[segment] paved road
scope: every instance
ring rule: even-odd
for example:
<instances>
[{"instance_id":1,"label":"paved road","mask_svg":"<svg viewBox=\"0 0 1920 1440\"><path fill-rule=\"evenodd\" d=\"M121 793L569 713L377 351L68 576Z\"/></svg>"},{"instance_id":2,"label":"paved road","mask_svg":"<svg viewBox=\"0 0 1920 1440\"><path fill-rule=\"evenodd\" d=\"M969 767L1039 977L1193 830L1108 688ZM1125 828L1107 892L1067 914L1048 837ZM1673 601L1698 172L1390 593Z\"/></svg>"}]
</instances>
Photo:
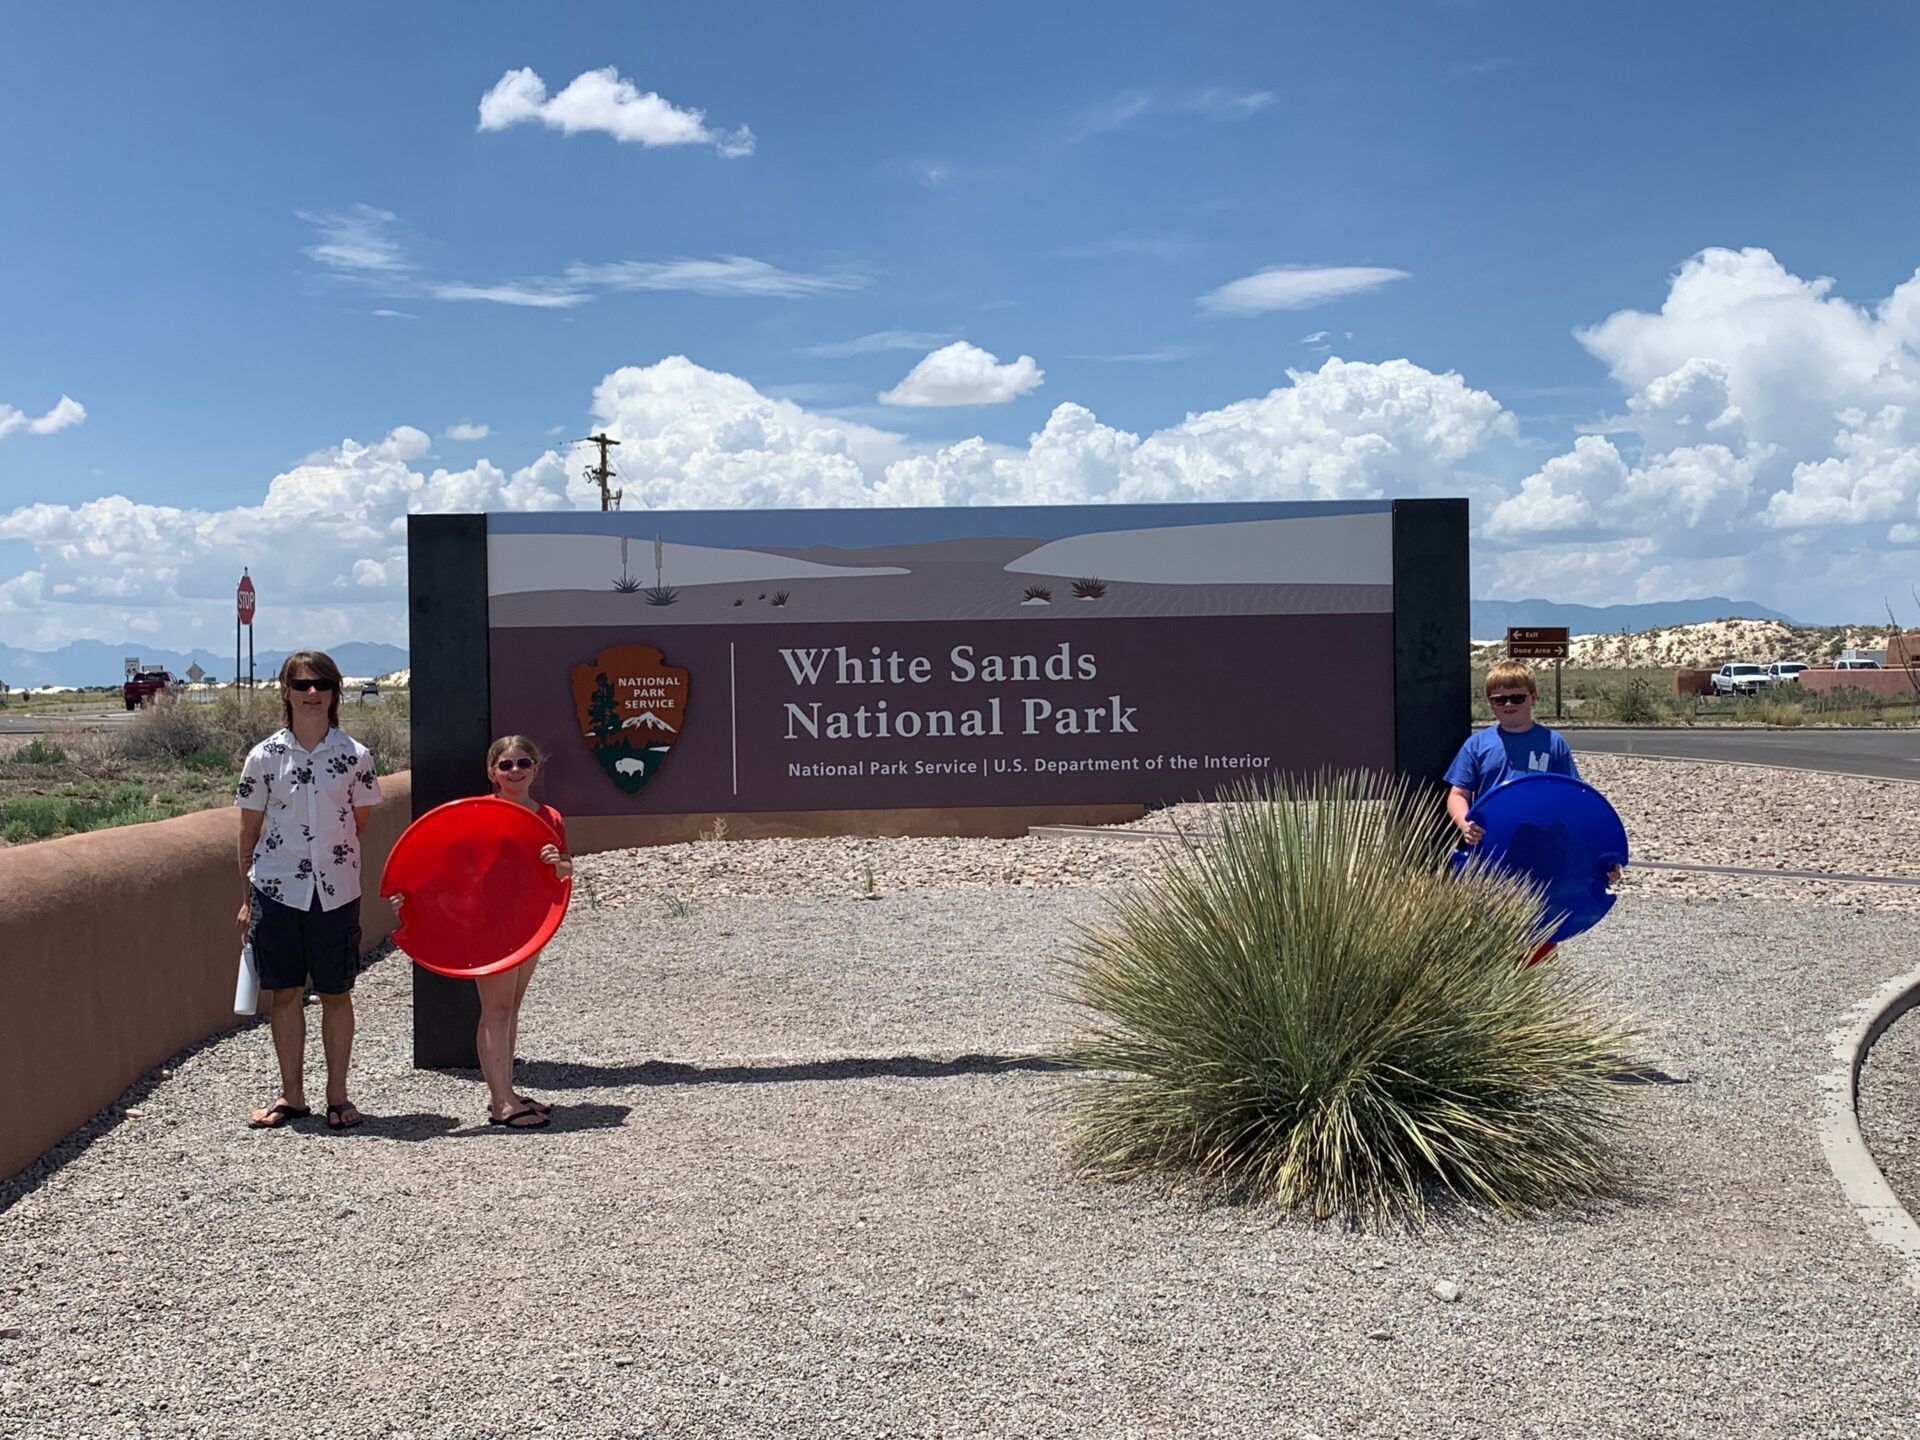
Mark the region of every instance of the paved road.
<instances>
[{"instance_id":1,"label":"paved road","mask_svg":"<svg viewBox=\"0 0 1920 1440\"><path fill-rule=\"evenodd\" d=\"M36 735L65 730L110 728L126 723L132 713L117 707L113 710L66 711L43 715L9 714L0 711L0 735Z\"/></svg>"},{"instance_id":2,"label":"paved road","mask_svg":"<svg viewBox=\"0 0 1920 1440\"><path fill-rule=\"evenodd\" d=\"M1846 729L1769 730L1649 729L1577 728L1566 732L1575 750L1702 760L1743 762L1797 769L1846 773L1920 782L1920 730Z\"/></svg>"}]
</instances>

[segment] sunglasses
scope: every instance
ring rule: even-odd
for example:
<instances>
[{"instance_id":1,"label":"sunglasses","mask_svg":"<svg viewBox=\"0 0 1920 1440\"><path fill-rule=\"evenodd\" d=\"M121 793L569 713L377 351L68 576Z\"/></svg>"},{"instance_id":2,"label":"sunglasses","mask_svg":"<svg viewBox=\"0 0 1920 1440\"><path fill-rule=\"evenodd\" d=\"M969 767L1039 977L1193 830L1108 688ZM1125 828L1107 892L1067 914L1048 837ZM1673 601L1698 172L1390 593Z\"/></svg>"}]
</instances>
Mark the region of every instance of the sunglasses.
<instances>
[{"instance_id":1,"label":"sunglasses","mask_svg":"<svg viewBox=\"0 0 1920 1440\"><path fill-rule=\"evenodd\" d=\"M1489 703L1494 706L1519 706L1533 697L1521 691L1520 693L1506 693L1489 696Z\"/></svg>"},{"instance_id":2,"label":"sunglasses","mask_svg":"<svg viewBox=\"0 0 1920 1440\"><path fill-rule=\"evenodd\" d=\"M287 681L289 689L303 693L316 690L324 692L332 692L336 687L333 682L321 679L301 678Z\"/></svg>"},{"instance_id":3,"label":"sunglasses","mask_svg":"<svg viewBox=\"0 0 1920 1440\"><path fill-rule=\"evenodd\" d=\"M518 759L506 758L498 760L495 765L496 769L502 772L510 772L517 769L524 770L533 768L537 762L530 758L523 757Z\"/></svg>"}]
</instances>

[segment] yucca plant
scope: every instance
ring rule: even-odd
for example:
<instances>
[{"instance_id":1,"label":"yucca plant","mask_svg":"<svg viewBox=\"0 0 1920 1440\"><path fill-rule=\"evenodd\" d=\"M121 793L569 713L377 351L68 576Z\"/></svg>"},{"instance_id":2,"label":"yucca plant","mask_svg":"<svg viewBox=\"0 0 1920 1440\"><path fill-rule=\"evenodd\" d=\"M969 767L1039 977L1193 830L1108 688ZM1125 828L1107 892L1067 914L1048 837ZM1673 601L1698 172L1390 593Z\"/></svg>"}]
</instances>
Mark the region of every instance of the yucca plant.
<instances>
[{"instance_id":1,"label":"yucca plant","mask_svg":"<svg viewBox=\"0 0 1920 1440\"><path fill-rule=\"evenodd\" d=\"M666 606L676 603L678 596L677 588L657 585L653 587L647 587L644 592L647 604L654 606Z\"/></svg>"},{"instance_id":2,"label":"yucca plant","mask_svg":"<svg viewBox=\"0 0 1920 1440\"><path fill-rule=\"evenodd\" d=\"M625 574L613 581L613 588L619 593L634 593L642 587L639 578Z\"/></svg>"},{"instance_id":3,"label":"yucca plant","mask_svg":"<svg viewBox=\"0 0 1920 1440\"><path fill-rule=\"evenodd\" d=\"M1066 963L1077 1022L1063 1056L1082 1071L1061 1093L1074 1158L1085 1173L1156 1180L1169 1188L1353 1221L1422 1220L1440 1195L1515 1213L1607 1192L1623 1178L1619 1144L1631 1120L1626 1086L1638 1035L1592 983L1562 962L1520 966L1546 933L1536 892L1478 867L1450 875L1435 807L1394 781L1348 774L1285 786L1230 791L1207 831L1184 833L1079 941Z\"/></svg>"},{"instance_id":4,"label":"yucca plant","mask_svg":"<svg viewBox=\"0 0 1920 1440\"><path fill-rule=\"evenodd\" d=\"M1026 586L1022 595L1026 601L1035 601L1050 602L1054 593L1051 588L1040 584Z\"/></svg>"},{"instance_id":5,"label":"yucca plant","mask_svg":"<svg viewBox=\"0 0 1920 1440\"><path fill-rule=\"evenodd\" d=\"M1084 600L1097 599L1105 596L1108 586L1104 581L1096 577L1085 577L1073 581L1071 589L1075 597Z\"/></svg>"}]
</instances>

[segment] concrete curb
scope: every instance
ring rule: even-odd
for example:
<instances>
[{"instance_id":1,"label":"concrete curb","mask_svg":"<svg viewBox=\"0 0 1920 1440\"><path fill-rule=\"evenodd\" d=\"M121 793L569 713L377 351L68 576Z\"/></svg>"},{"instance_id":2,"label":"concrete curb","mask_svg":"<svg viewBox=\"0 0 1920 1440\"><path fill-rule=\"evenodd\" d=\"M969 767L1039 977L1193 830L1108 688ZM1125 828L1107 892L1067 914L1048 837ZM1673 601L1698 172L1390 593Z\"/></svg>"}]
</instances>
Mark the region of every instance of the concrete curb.
<instances>
[{"instance_id":1,"label":"concrete curb","mask_svg":"<svg viewBox=\"0 0 1920 1440\"><path fill-rule=\"evenodd\" d=\"M1859 1073L1874 1042L1893 1022L1920 1003L1920 973L1918 969L1887 983L1851 1016L1848 1023L1830 1035L1837 1067L1821 1081L1825 1113L1820 1122L1820 1140L1828 1163L1849 1206L1865 1226L1871 1239L1901 1254L1908 1262L1907 1286L1920 1291L1920 1226L1892 1191L1866 1145L1857 1120Z\"/></svg>"}]
</instances>

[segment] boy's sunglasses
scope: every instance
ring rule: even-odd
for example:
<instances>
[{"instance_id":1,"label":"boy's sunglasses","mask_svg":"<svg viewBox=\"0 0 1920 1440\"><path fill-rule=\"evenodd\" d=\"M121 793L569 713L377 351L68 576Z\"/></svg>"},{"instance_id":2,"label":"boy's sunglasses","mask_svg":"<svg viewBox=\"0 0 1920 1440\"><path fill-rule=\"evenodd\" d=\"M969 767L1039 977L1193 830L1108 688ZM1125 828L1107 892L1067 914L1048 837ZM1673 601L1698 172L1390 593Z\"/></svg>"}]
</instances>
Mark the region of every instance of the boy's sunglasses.
<instances>
[{"instance_id":1,"label":"boy's sunglasses","mask_svg":"<svg viewBox=\"0 0 1920 1440\"><path fill-rule=\"evenodd\" d=\"M315 690L330 692L336 688L333 682L321 679L301 678L289 680L287 684L290 689L303 693Z\"/></svg>"},{"instance_id":2,"label":"boy's sunglasses","mask_svg":"<svg viewBox=\"0 0 1920 1440\"><path fill-rule=\"evenodd\" d=\"M495 765L496 769L502 772L508 772L518 769L523 770L533 768L536 762L530 758L523 757L517 759L505 758L498 760Z\"/></svg>"},{"instance_id":3,"label":"boy's sunglasses","mask_svg":"<svg viewBox=\"0 0 1920 1440\"><path fill-rule=\"evenodd\" d=\"M1489 696L1489 703L1494 706L1517 706L1523 704L1532 697L1523 692L1517 693L1506 693Z\"/></svg>"}]
</instances>

